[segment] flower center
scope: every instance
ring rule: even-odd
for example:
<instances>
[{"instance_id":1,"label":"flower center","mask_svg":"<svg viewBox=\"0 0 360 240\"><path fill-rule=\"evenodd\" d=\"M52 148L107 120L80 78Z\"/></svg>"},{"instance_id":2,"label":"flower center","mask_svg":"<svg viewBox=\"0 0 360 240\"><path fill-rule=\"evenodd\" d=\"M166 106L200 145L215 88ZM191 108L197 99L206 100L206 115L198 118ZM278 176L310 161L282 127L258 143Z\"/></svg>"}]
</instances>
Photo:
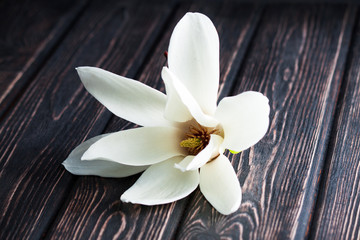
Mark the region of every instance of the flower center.
<instances>
[{"instance_id":1,"label":"flower center","mask_svg":"<svg viewBox=\"0 0 360 240\"><path fill-rule=\"evenodd\" d=\"M189 130L186 134L186 139L180 142L180 146L183 147L187 148L189 154L192 155L196 155L205 148L208 144L210 140L210 135L215 133L219 131L216 129L209 129L198 124L197 125L197 126L190 125Z\"/></svg>"}]
</instances>

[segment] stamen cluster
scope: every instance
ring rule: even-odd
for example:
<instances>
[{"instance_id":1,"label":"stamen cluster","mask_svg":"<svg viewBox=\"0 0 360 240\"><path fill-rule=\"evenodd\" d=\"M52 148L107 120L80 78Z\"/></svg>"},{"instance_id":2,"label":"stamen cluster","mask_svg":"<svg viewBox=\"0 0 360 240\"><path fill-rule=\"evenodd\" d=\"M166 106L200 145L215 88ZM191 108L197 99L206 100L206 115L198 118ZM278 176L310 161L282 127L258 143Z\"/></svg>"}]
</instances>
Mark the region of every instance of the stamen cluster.
<instances>
[{"instance_id":1,"label":"stamen cluster","mask_svg":"<svg viewBox=\"0 0 360 240\"><path fill-rule=\"evenodd\" d=\"M190 155L196 155L205 148L208 144L210 140L210 135L215 133L219 130L215 129L209 129L198 124L195 126L191 125L187 134L186 135L186 139L180 142L180 146L182 147L186 147Z\"/></svg>"}]
</instances>

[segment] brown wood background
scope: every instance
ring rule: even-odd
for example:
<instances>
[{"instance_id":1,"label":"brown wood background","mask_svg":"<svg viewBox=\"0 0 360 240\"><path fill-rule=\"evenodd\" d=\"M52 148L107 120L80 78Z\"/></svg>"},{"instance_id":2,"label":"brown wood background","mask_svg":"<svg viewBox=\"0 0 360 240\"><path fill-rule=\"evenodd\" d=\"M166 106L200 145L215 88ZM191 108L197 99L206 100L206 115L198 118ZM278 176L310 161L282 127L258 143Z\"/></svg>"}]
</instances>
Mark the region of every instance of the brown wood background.
<instances>
[{"instance_id":1,"label":"brown wood background","mask_svg":"<svg viewBox=\"0 0 360 240\"><path fill-rule=\"evenodd\" d=\"M0 239L307 239L360 239L360 18L357 4L246 4L235 1L114 1L87 0L77 1L9 1L0 1L0 233ZM105 132L111 132L134 127L131 123L113 116L84 89L74 69L80 65L97 66L138 80L162 91L164 86L160 77L161 68L167 63L162 53L167 50L171 33L178 20L188 11L199 11L209 16L217 28L220 38L221 75L219 92L220 98L249 90L260 91L271 100L270 127L266 136L257 145L237 155L228 154L236 171L243 190L243 201L239 211L225 217L213 209L198 190L182 200L169 204L151 207L121 203L120 195L135 182L139 175L120 179L89 176L80 177L69 174L61 164L74 147L89 138Z\"/></svg>"}]
</instances>

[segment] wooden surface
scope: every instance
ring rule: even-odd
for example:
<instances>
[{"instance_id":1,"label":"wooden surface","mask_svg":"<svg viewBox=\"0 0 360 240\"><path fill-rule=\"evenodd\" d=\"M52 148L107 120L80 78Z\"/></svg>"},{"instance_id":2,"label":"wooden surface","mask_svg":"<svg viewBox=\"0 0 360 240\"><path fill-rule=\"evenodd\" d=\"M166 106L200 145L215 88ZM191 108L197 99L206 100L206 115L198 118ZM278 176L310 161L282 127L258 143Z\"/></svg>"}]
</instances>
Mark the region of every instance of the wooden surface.
<instances>
[{"instance_id":1,"label":"wooden surface","mask_svg":"<svg viewBox=\"0 0 360 240\"><path fill-rule=\"evenodd\" d=\"M0 6L0 217L0 239L307 239L360 239L360 22L358 5L305 4L245 5L237 2L173 1L84 1L76 1L1 1ZM122 203L119 196L135 182L139 175L119 179L88 176L80 177L69 174L61 164L74 147L89 138L105 132L111 132L134 127L131 123L113 116L84 89L74 69L77 66L97 66L138 80L162 91L164 86L160 77L161 68L167 63L164 57L172 30L177 22L188 11L199 11L209 16L218 30L221 46L220 59L221 65L220 98L249 90L260 91L270 99L270 127L266 136L257 145L237 155L228 154L237 173L243 192L243 200L239 211L225 217L213 209L198 190L182 200L169 204L150 207Z\"/></svg>"}]
</instances>

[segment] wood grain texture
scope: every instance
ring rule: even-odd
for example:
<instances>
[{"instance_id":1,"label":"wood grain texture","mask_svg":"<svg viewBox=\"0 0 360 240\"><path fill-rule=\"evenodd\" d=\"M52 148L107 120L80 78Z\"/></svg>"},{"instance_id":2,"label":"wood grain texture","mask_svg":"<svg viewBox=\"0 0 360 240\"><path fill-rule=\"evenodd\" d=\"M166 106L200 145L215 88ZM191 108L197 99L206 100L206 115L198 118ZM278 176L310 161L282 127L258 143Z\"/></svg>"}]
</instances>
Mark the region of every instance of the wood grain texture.
<instances>
[{"instance_id":1,"label":"wood grain texture","mask_svg":"<svg viewBox=\"0 0 360 240\"><path fill-rule=\"evenodd\" d=\"M0 4L0 97L0 118L22 89L39 69L56 44L61 41L61 37L71 25L72 22L84 7L86 1L78 1L74 3L71 1L25 1L2 1Z\"/></svg>"},{"instance_id":2,"label":"wood grain texture","mask_svg":"<svg viewBox=\"0 0 360 240\"><path fill-rule=\"evenodd\" d=\"M360 239L359 155L360 115L360 27L358 7L339 5L270 5L265 8L228 1L193 1L139 0L107 1L95 0L67 1L58 0L14 1L0 0L0 239L305 239ZM160 77L161 67L167 64L163 54L167 49L171 33L176 23L188 11L201 11L212 19L220 35L221 51L220 98L249 90L259 91L269 97L271 106L270 127L267 135L260 143L238 155L227 153L236 171L243 190L243 202L241 208L233 215L223 216L213 209L198 190L186 198L171 204L150 207L122 203L118 197L136 181L139 175L122 179L72 176L60 165L73 148L85 140L98 134L136 127L131 123L113 116L84 89L73 68L83 65L96 66L136 79L162 91L164 86ZM358 21L354 27L355 14Z\"/></svg>"},{"instance_id":3,"label":"wood grain texture","mask_svg":"<svg viewBox=\"0 0 360 240\"><path fill-rule=\"evenodd\" d=\"M111 238L120 239L171 239L175 237L176 230L183 213L188 198L169 204L152 207L120 203L119 196L135 182L139 175L133 177L121 179L107 179L95 177L82 177L77 180L74 188L69 196L64 208L60 213L48 235L49 238L55 239L61 236L65 238L94 239L98 238L107 239ZM166 63L163 53L167 48L171 33L178 20L188 11L200 11L208 15L213 21L219 32L221 43L221 69L222 73L221 84L223 91L231 89L226 84L231 85L243 57L260 16L261 9L250 6L229 5L225 4L211 5L195 4L191 6L183 5L178 8L173 18L144 68L138 76L139 80L159 89L164 90L163 84L160 78L160 71ZM107 133L133 127L132 124L114 117L106 129Z\"/></svg>"},{"instance_id":4,"label":"wood grain texture","mask_svg":"<svg viewBox=\"0 0 360 240\"><path fill-rule=\"evenodd\" d=\"M94 1L64 40L23 94L17 103L9 112L7 118L0 123L0 207L1 211L0 224L0 239L38 239L51 223L73 183L74 177L65 171L61 164L72 149L86 138L93 131L97 134L104 128L110 117L110 113L85 91L73 68L80 65L102 66L124 75L141 66L170 10L162 6L144 4L140 6L132 5L128 2L106 1Z\"/></svg>"},{"instance_id":5,"label":"wood grain texture","mask_svg":"<svg viewBox=\"0 0 360 240\"><path fill-rule=\"evenodd\" d=\"M215 211L198 190L188 205L179 230L178 239L304 239L307 230L319 176L325 154L329 128L331 123L352 29L355 12L353 8L342 6L282 6L274 5L266 10L248 55L240 73L233 94L248 90L256 90L265 94L270 100L271 111L270 118L270 127L266 136L261 142L240 154L230 157L242 185L243 197L241 208L232 215L224 216Z\"/></svg>"},{"instance_id":6,"label":"wood grain texture","mask_svg":"<svg viewBox=\"0 0 360 240\"><path fill-rule=\"evenodd\" d=\"M319 190L320 191L310 235L310 239L360 239L360 150L359 152L360 144L360 77L360 23L358 20L357 27L353 40L354 46L350 49L349 67L344 82L344 87L342 87L341 99L337 113L338 119L333 131L334 135L329 146L326 170L324 174L324 180Z\"/></svg>"}]
</instances>

